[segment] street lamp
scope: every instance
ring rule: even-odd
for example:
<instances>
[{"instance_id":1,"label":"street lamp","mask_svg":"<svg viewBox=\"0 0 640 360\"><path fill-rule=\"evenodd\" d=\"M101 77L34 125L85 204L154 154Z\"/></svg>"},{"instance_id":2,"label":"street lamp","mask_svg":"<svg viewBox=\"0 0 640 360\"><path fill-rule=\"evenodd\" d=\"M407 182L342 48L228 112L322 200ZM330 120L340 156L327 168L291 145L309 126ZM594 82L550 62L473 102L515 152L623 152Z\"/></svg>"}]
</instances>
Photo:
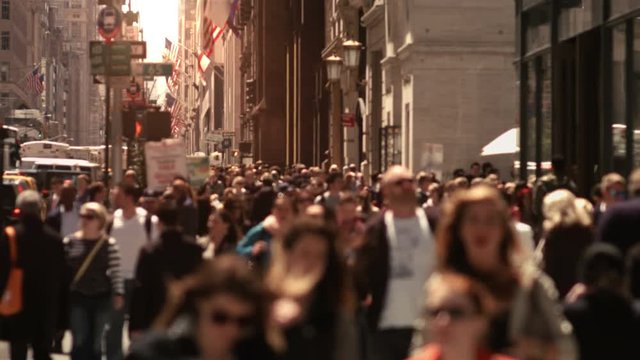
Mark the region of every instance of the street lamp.
<instances>
[{"instance_id":1,"label":"street lamp","mask_svg":"<svg viewBox=\"0 0 640 360\"><path fill-rule=\"evenodd\" d=\"M325 59L327 71L328 80L332 82L336 82L341 79L341 75L343 64L343 59L335 55L335 54Z\"/></svg>"},{"instance_id":2,"label":"street lamp","mask_svg":"<svg viewBox=\"0 0 640 360\"><path fill-rule=\"evenodd\" d=\"M352 69L354 68L358 68L360 64L360 56L362 48L362 44L360 42L352 40L347 40L342 44L344 57L344 63L347 67Z\"/></svg>"}]
</instances>

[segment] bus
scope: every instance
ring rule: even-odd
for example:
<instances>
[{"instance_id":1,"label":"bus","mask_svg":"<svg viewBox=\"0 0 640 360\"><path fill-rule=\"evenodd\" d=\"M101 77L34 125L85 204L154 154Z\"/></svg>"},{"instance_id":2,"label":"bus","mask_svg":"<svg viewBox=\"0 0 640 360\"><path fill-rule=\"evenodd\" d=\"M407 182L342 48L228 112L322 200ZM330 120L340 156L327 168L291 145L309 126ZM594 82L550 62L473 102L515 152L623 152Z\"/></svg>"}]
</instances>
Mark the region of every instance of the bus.
<instances>
[{"instance_id":1,"label":"bus","mask_svg":"<svg viewBox=\"0 0 640 360\"><path fill-rule=\"evenodd\" d=\"M45 158L58 158L63 159L69 157L69 151L70 145L65 143L48 141L30 141L30 142L21 143L20 150L21 157L26 158L32 157Z\"/></svg>"},{"instance_id":2,"label":"bus","mask_svg":"<svg viewBox=\"0 0 640 360\"><path fill-rule=\"evenodd\" d=\"M28 176L35 178L38 189L50 189L51 180L55 177L65 180L71 180L75 181L76 177L81 174L85 174L94 180L100 179L102 175L102 170L100 165L85 160L77 159L42 158L34 157L24 157L21 162L19 171L18 169L16 174Z\"/></svg>"}]
</instances>

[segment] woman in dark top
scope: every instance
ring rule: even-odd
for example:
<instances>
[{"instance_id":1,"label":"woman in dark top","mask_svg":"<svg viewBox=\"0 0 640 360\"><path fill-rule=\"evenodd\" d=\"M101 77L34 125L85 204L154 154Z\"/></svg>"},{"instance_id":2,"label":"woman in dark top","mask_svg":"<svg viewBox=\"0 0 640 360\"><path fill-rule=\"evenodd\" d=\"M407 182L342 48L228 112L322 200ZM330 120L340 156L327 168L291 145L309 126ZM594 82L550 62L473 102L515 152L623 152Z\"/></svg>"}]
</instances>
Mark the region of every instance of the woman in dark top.
<instances>
[{"instance_id":1,"label":"woman in dark top","mask_svg":"<svg viewBox=\"0 0 640 360\"><path fill-rule=\"evenodd\" d=\"M304 218L293 224L284 235L280 251L274 253L275 257L266 279L269 289L273 292L276 299L271 310L272 321L278 325L280 337L277 348L282 351L282 359L331 360L350 360L359 359L359 347L355 317L355 308L353 292L349 290L346 268L334 242L337 236L333 227L328 227L320 220Z\"/></svg>"},{"instance_id":2,"label":"woman in dark top","mask_svg":"<svg viewBox=\"0 0 640 360\"><path fill-rule=\"evenodd\" d=\"M204 254L205 258L209 258L216 257L225 253L235 253L237 243L239 239L237 227L230 213L225 210L213 210L208 219L207 227L209 232L206 244L203 244L205 249Z\"/></svg>"},{"instance_id":3,"label":"woman in dark top","mask_svg":"<svg viewBox=\"0 0 640 360\"><path fill-rule=\"evenodd\" d=\"M485 285L498 303L497 319L491 331L490 347L492 351L511 354L518 358L535 359L544 359L551 354L557 354L559 359L575 359L575 344L569 325L562 315L557 299L557 293L552 282L532 264L524 262L508 207L499 192L487 186L478 186L457 192L445 206L442 221L437 233L438 261L440 270L447 270L461 273Z\"/></svg>"},{"instance_id":4,"label":"woman in dark top","mask_svg":"<svg viewBox=\"0 0 640 360\"><path fill-rule=\"evenodd\" d=\"M120 254L115 239L108 237L105 232L105 228L107 212L103 206L94 202L90 202L83 205L80 210L81 230L65 238L64 245L67 261L72 277L70 300L70 323L73 342L71 358L81 360L100 360L102 356L101 346L104 329L112 309L120 309L123 305L123 280L120 273Z\"/></svg>"},{"instance_id":5,"label":"woman in dark top","mask_svg":"<svg viewBox=\"0 0 640 360\"><path fill-rule=\"evenodd\" d=\"M171 295L167 300L163 311L158 318L152 331L133 345L128 360L186 359L219 360L269 360L274 358L273 353L265 340L265 295L262 284L247 267L245 262L234 255L224 255L204 264L195 275L169 285Z\"/></svg>"}]
</instances>

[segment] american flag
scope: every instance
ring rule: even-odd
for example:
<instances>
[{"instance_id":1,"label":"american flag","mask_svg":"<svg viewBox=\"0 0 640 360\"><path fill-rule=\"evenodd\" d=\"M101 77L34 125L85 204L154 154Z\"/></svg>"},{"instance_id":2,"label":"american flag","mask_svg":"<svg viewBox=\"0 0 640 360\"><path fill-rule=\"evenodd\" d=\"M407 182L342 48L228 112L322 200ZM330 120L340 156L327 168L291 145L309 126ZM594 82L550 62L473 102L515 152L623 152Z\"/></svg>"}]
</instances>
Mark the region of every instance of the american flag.
<instances>
[{"instance_id":1,"label":"american flag","mask_svg":"<svg viewBox=\"0 0 640 360\"><path fill-rule=\"evenodd\" d=\"M29 92L37 94L41 94L44 90L44 74L40 74L40 67L38 66L26 76L26 88Z\"/></svg>"},{"instance_id":2,"label":"american flag","mask_svg":"<svg viewBox=\"0 0 640 360\"><path fill-rule=\"evenodd\" d=\"M173 95L176 96L178 92L181 78L180 67L182 60L178 59L174 66L172 75L166 79L168 88Z\"/></svg>"},{"instance_id":3,"label":"american flag","mask_svg":"<svg viewBox=\"0 0 640 360\"><path fill-rule=\"evenodd\" d=\"M231 6L231 10L226 23L227 27L238 37L240 36L240 29L235 24L235 19L237 12L239 4L239 0L234 0L233 4Z\"/></svg>"},{"instance_id":4,"label":"american flag","mask_svg":"<svg viewBox=\"0 0 640 360\"><path fill-rule=\"evenodd\" d=\"M183 107L181 102L169 94L167 96L165 105L169 108L172 119L171 124L171 130L173 136L177 136L182 128L184 128L184 123L182 111Z\"/></svg>"},{"instance_id":5,"label":"american flag","mask_svg":"<svg viewBox=\"0 0 640 360\"><path fill-rule=\"evenodd\" d=\"M202 34L202 48L205 54L208 58L213 52L215 43L220 37L223 33L224 29L214 24L210 18L205 16L203 21Z\"/></svg>"},{"instance_id":6,"label":"american flag","mask_svg":"<svg viewBox=\"0 0 640 360\"><path fill-rule=\"evenodd\" d=\"M173 42L166 38L165 39L165 54L169 61L176 63L179 58L180 52L179 45Z\"/></svg>"}]
</instances>

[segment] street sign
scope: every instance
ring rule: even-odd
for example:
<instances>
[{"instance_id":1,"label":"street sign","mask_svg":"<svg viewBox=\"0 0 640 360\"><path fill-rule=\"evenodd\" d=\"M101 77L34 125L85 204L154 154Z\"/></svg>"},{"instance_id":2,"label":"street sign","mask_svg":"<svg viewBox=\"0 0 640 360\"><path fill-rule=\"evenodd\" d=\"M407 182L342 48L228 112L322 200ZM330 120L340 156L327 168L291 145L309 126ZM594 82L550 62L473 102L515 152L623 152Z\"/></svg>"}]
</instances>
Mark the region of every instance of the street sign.
<instances>
[{"instance_id":1,"label":"street sign","mask_svg":"<svg viewBox=\"0 0 640 360\"><path fill-rule=\"evenodd\" d=\"M205 141L211 143L219 143L223 142L224 139L222 134L218 133L207 133L205 137Z\"/></svg>"},{"instance_id":2,"label":"street sign","mask_svg":"<svg viewBox=\"0 0 640 360\"><path fill-rule=\"evenodd\" d=\"M146 77L163 76L171 76L173 73L173 63L142 63L142 74L134 74L137 75L142 75Z\"/></svg>"},{"instance_id":3,"label":"street sign","mask_svg":"<svg viewBox=\"0 0 640 360\"><path fill-rule=\"evenodd\" d=\"M222 131L222 135L226 138L231 138L235 137L235 131Z\"/></svg>"},{"instance_id":4,"label":"street sign","mask_svg":"<svg viewBox=\"0 0 640 360\"><path fill-rule=\"evenodd\" d=\"M129 41L131 48L131 58L134 59L145 59L146 57L146 42L144 41Z\"/></svg>"},{"instance_id":5,"label":"street sign","mask_svg":"<svg viewBox=\"0 0 640 360\"><path fill-rule=\"evenodd\" d=\"M90 41L90 51L91 73L93 75L107 75L107 70L106 65L109 64L110 68L108 72L110 76L127 76L131 74L132 47L130 42L124 41L118 41L108 44L98 41ZM106 49L108 45L111 49ZM107 54L110 57L107 59Z\"/></svg>"},{"instance_id":6,"label":"street sign","mask_svg":"<svg viewBox=\"0 0 640 360\"><path fill-rule=\"evenodd\" d=\"M121 29L122 23L122 15L120 11L116 8L112 6L106 6L99 13L97 22L98 24L98 32L105 40L109 41L117 36L117 35Z\"/></svg>"}]
</instances>

